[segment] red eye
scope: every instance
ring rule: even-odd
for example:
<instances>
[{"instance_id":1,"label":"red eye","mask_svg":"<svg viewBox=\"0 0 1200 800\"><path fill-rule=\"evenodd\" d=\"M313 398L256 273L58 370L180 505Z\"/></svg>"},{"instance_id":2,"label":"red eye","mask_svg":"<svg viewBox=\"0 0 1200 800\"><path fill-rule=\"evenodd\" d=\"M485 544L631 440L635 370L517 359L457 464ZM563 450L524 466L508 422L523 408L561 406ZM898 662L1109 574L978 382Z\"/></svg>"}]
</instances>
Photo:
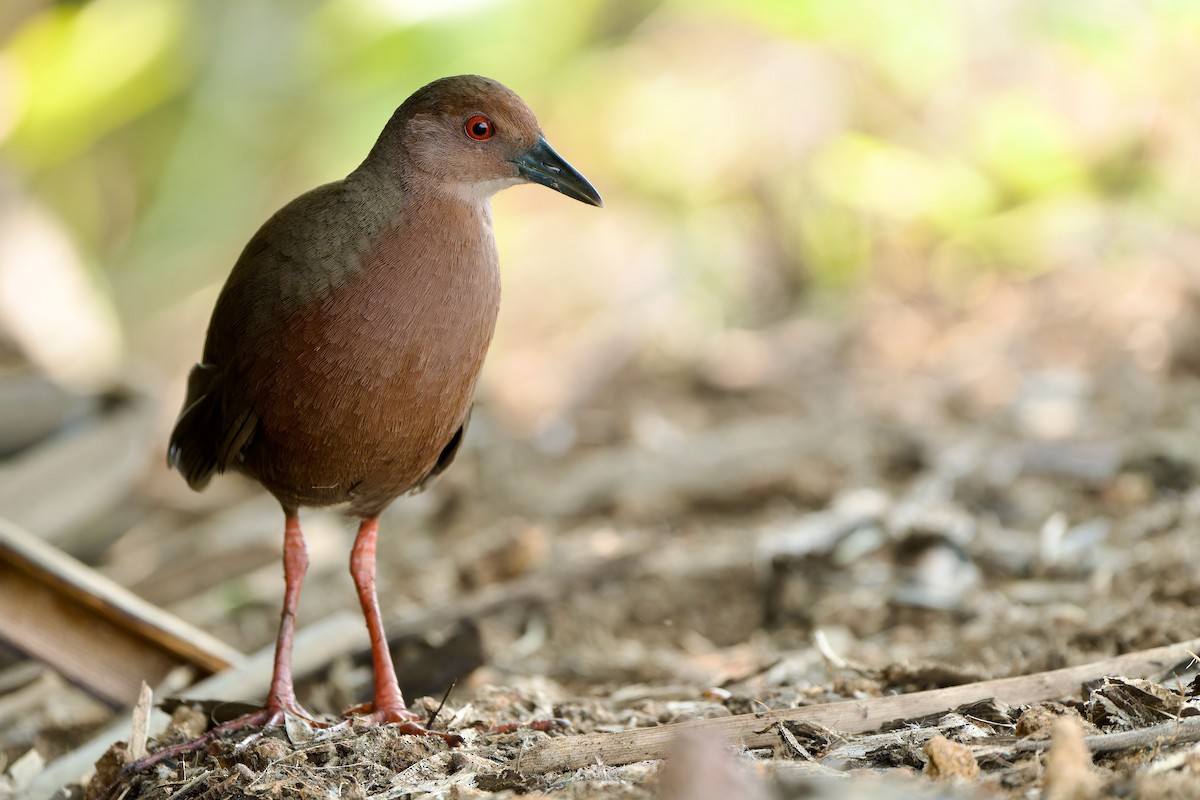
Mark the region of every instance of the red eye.
<instances>
[{"instance_id":1,"label":"red eye","mask_svg":"<svg viewBox=\"0 0 1200 800\"><path fill-rule=\"evenodd\" d=\"M466 122L464 128L466 134L472 139L478 141L483 141L491 139L495 132L494 124L487 117L477 114L470 117Z\"/></svg>"}]
</instances>

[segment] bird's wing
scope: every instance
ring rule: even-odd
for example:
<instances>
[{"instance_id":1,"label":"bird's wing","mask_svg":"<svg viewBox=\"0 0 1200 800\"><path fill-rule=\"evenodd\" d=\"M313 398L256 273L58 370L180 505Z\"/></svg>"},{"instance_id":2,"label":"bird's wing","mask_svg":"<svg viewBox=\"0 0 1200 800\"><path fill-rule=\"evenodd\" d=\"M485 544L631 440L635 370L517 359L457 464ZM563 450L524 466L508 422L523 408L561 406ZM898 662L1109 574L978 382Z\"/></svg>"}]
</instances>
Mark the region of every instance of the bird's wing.
<instances>
[{"instance_id":1,"label":"bird's wing","mask_svg":"<svg viewBox=\"0 0 1200 800\"><path fill-rule=\"evenodd\" d=\"M223 472L231 465L252 437L259 421L256 414L250 409L245 409L231 419L224 411L222 397L223 372L213 365L201 363L194 366L189 376L187 393L182 409L171 435L168 453L168 464L179 470L194 490L202 489L216 472Z\"/></svg>"},{"instance_id":2,"label":"bird's wing","mask_svg":"<svg viewBox=\"0 0 1200 800\"><path fill-rule=\"evenodd\" d=\"M455 459L461 448L465 436L465 432L470 419L471 409L469 408L463 421L439 455L438 459L434 466L409 493L416 494L425 490L433 480L448 468Z\"/></svg>"},{"instance_id":3,"label":"bird's wing","mask_svg":"<svg viewBox=\"0 0 1200 800\"><path fill-rule=\"evenodd\" d=\"M346 255L355 252L354 243L367 238L395 214L386 204L367 205L344 180L318 187L291 201L265 222L245 246L217 300L205 344L202 362L194 367L189 377L187 396L171 438L167 462L180 471L195 490L203 487L215 472L222 472L234 465L260 425L260 411L246 394L246 382L255 375L261 359L277 357L281 339L288 339L286 328L289 316L322 301L353 266Z\"/></svg>"}]
</instances>

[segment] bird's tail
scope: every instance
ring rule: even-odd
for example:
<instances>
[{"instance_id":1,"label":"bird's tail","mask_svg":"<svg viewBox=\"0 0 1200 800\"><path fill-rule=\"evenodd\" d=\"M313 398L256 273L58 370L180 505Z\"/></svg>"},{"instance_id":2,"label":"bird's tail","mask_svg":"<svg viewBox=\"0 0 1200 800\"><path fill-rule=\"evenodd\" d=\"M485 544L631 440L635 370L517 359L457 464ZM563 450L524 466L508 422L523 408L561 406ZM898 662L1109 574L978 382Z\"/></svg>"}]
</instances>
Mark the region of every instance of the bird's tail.
<instances>
[{"instance_id":1,"label":"bird's tail","mask_svg":"<svg viewBox=\"0 0 1200 800\"><path fill-rule=\"evenodd\" d=\"M170 437L168 452L168 464L179 471L192 489L199 491L204 488L219 467L218 446L222 429L218 387L219 374L212 365L196 364L189 375L187 393L183 406Z\"/></svg>"}]
</instances>

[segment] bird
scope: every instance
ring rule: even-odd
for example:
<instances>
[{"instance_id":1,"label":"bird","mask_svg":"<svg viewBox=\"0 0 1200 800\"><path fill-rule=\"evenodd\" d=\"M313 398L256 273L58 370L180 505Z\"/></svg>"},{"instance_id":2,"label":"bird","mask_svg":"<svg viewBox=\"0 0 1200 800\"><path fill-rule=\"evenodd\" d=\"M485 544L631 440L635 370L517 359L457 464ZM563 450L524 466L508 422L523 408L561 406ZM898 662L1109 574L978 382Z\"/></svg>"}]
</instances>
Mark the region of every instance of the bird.
<instances>
[{"instance_id":1,"label":"bird","mask_svg":"<svg viewBox=\"0 0 1200 800\"><path fill-rule=\"evenodd\" d=\"M289 715L314 720L296 699L291 668L295 613L309 560L299 518L300 508L342 505L358 523L349 566L370 637L374 677L373 700L360 716L372 724L396 723L412 734L429 734L405 704L386 639L377 596L375 566L379 516L397 497L421 491L452 463L462 444L477 381L494 331L500 303L499 265L489 199L501 189L524 183L540 184L591 206L604 205L596 189L549 145L533 112L516 93L495 80L472 74L437 79L414 92L396 109L362 163L346 177L301 194L268 219L246 244L216 300L200 361L189 372L185 400L169 439L168 462L198 492L218 473L237 472L255 480L280 503L285 518L283 551L284 595L270 686L264 707L220 728L281 725Z\"/></svg>"}]
</instances>

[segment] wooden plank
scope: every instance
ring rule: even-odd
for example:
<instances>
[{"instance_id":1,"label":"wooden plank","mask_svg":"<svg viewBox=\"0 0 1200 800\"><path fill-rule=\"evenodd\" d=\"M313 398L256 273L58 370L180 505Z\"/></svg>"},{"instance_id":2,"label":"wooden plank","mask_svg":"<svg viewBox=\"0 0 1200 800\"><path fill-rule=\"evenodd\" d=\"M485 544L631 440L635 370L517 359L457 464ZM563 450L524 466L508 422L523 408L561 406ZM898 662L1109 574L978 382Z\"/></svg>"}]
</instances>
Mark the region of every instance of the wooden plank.
<instances>
[{"instance_id":1,"label":"wooden plank","mask_svg":"<svg viewBox=\"0 0 1200 800\"><path fill-rule=\"evenodd\" d=\"M190 664L202 676L210 675L244 659L244 655L205 632L147 602L11 522L0 518L0 638L58 671L63 676L114 706L125 707L135 702L142 681L157 685L172 668Z\"/></svg>"},{"instance_id":2,"label":"wooden plank","mask_svg":"<svg viewBox=\"0 0 1200 800\"><path fill-rule=\"evenodd\" d=\"M1083 683L1109 676L1145 677L1159 673L1192 657L1192 653L1200 649L1200 638L1181 643L1137 652L1078 666L927 691L688 722L618 732L561 737L540 743L521 756L518 770L524 773L557 772L581 768L599 762L610 766L663 758L672 742L683 732L702 730L721 735L743 748L764 748L778 745L777 724L789 722L813 722L841 733L860 733L875 730L885 723L940 713L968 703L994 698L1012 705L1024 705L1078 694Z\"/></svg>"}]
</instances>

